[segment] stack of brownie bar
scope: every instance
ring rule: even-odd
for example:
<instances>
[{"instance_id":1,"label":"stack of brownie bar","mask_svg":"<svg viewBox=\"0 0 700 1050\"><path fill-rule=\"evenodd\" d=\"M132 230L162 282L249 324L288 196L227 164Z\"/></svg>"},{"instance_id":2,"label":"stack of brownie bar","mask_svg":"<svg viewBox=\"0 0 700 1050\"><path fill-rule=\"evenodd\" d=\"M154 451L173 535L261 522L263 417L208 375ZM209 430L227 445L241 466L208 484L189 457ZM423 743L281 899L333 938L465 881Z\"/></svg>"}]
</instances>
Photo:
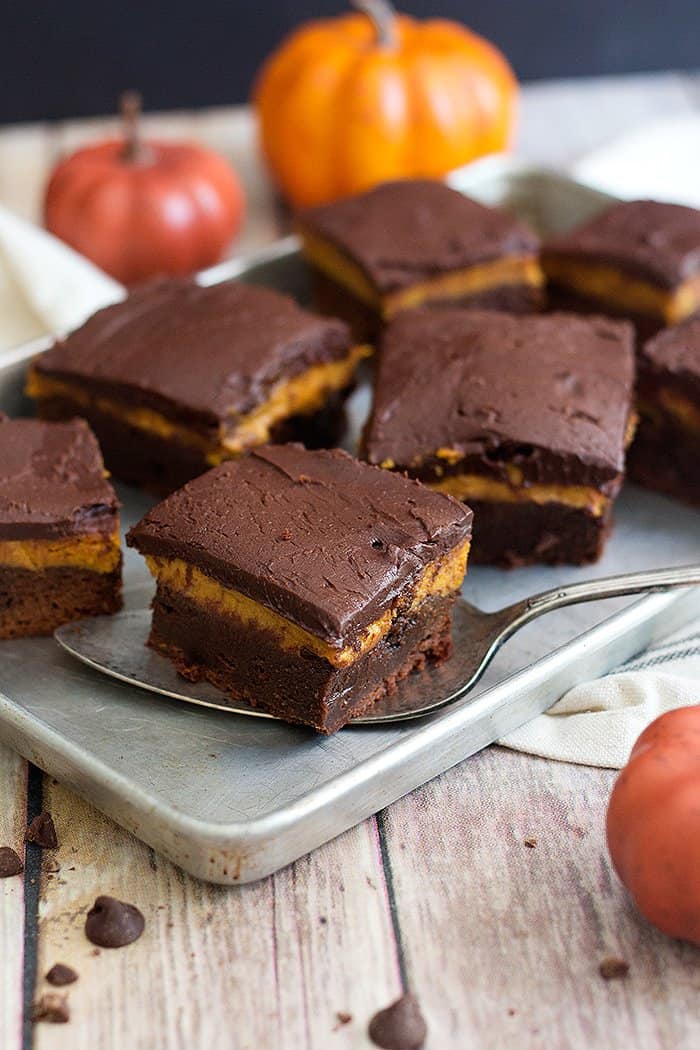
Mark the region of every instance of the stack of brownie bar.
<instances>
[{"instance_id":1,"label":"stack of brownie bar","mask_svg":"<svg viewBox=\"0 0 700 1050\"><path fill-rule=\"evenodd\" d=\"M34 361L27 387L44 421L0 422L0 637L49 632L60 622L119 608L120 563L116 500L101 463L119 478L166 497L131 530L126 541L144 556L157 585L149 643L189 679L202 679L285 720L331 733L362 712L411 672L449 656L452 606L463 582L470 547L479 562L506 565L594 562L603 552L639 412L641 423L629 457L634 479L700 504L700 320L692 320L700 305L700 212L647 202L617 205L573 232L541 244L527 225L502 210L485 207L438 183L419 180L391 183L299 216L303 254L314 277L317 315L272 290L231 281L207 288L183 280L153 283L98 314ZM362 361L373 352L368 340L378 348L372 407L356 459L333 448L342 432L343 406ZM635 342L664 328L637 351L639 379L635 406Z\"/></svg>"},{"instance_id":2,"label":"stack of brownie bar","mask_svg":"<svg viewBox=\"0 0 700 1050\"><path fill-rule=\"evenodd\" d=\"M423 305L461 305L525 313L541 306L543 278L538 259L539 241L531 229L506 211L483 206L441 183L419 180L386 183L366 193L305 212L298 221L303 253L312 270L317 306L326 313L345 318L362 338L375 338L380 326L401 311Z\"/></svg>"},{"instance_id":3,"label":"stack of brownie bar","mask_svg":"<svg viewBox=\"0 0 700 1050\"><path fill-rule=\"evenodd\" d=\"M86 418L98 436L108 469L120 479L164 495L218 463L268 441L301 439L323 445L337 440L342 401L351 388L359 362L370 353L369 347L353 344L347 326L340 321L317 317L277 292L229 280L207 288L184 280L160 282L132 293L125 301L101 310L77 330L38 358L29 376L28 391L44 419Z\"/></svg>"},{"instance_id":4,"label":"stack of brownie bar","mask_svg":"<svg viewBox=\"0 0 700 1050\"><path fill-rule=\"evenodd\" d=\"M100 449L85 422L49 423L28 419L14 420L0 418L0 639L49 634L59 625L79 618L116 611L121 605L121 557L118 504L114 491L105 477Z\"/></svg>"}]
</instances>

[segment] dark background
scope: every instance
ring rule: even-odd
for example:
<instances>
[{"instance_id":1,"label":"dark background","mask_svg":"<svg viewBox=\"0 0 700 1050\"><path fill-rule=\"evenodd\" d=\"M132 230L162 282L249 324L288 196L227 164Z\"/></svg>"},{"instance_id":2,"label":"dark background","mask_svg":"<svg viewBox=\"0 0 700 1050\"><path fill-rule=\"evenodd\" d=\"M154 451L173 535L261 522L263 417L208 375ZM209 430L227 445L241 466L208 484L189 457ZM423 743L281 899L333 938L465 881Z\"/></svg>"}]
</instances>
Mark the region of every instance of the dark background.
<instances>
[{"instance_id":1,"label":"dark background","mask_svg":"<svg viewBox=\"0 0 700 1050\"><path fill-rule=\"evenodd\" d=\"M262 0L246 3L236 0L141 0L121 0L3 0L5 7L0 45L0 123L102 114L112 111L117 95L127 86L141 89L148 109L171 109L246 101L256 68L289 29L308 18L345 11L345 0ZM507 53L521 79L700 67L700 0L511 0L405 0L401 9L420 17L442 15L459 19L495 41Z\"/></svg>"}]
</instances>

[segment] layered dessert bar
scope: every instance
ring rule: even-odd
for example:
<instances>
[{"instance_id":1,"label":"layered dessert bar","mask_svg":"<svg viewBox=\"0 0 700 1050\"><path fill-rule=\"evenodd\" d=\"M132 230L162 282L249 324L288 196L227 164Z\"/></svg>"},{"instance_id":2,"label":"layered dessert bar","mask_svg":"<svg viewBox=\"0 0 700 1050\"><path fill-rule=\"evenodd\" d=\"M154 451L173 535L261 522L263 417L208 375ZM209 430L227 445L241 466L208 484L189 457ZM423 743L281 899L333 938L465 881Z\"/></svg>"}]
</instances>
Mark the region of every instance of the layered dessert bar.
<instances>
[{"instance_id":1,"label":"layered dessert bar","mask_svg":"<svg viewBox=\"0 0 700 1050\"><path fill-rule=\"evenodd\" d=\"M538 239L526 225L507 212L482 205L436 181L408 180L383 184L368 192L303 212L298 221L303 253L312 270L317 305L323 312L346 318L360 338L374 337L381 325L401 310L422 305L457 304L520 312L539 307L543 280L538 260Z\"/></svg>"},{"instance_id":2,"label":"layered dessert bar","mask_svg":"<svg viewBox=\"0 0 700 1050\"><path fill-rule=\"evenodd\" d=\"M436 490L466 500L474 513L474 559L509 566L534 562L576 564L594 561L600 555L623 476L625 447L633 432L633 327L625 322L560 315L518 317L492 312L414 310L400 315L386 328L380 350L373 406L363 437L363 456L371 463L418 478Z\"/></svg>"},{"instance_id":3,"label":"layered dessert bar","mask_svg":"<svg viewBox=\"0 0 700 1050\"><path fill-rule=\"evenodd\" d=\"M0 639L49 634L61 624L85 617L117 611L121 606L121 562L118 504L115 493L106 479L98 443L85 422L49 423L26 419L11 420L0 418Z\"/></svg>"},{"instance_id":4,"label":"layered dessert bar","mask_svg":"<svg viewBox=\"0 0 700 1050\"><path fill-rule=\"evenodd\" d=\"M602 313L632 319L642 336L652 334L663 327L676 324L694 314L700 307L700 211L688 207L645 200L616 204L572 231L549 239L542 247L542 264L547 280L552 305L586 313Z\"/></svg>"},{"instance_id":5,"label":"layered dessert bar","mask_svg":"<svg viewBox=\"0 0 700 1050\"><path fill-rule=\"evenodd\" d=\"M662 332L645 344L639 356L637 386L639 427L628 457L629 475L635 481L700 508L700 318L696 318Z\"/></svg>"},{"instance_id":6,"label":"layered dessert bar","mask_svg":"<svg viewBox=\"0 0 700 1050\"><path fill-rule=\"evenodd\" d=\"M181 674L191 680L207 679L231 697L242 698L283 720L304 724L326 733L332 733L395 687L396 682L427 662L444 660L450 651L452 606L465 574L472 513L459 503L400 476L389 476L339 451L309 451L298 445L264 447L239 460L225 463L193 481L152 509L130 532L126 541L144 555L157 584L149 644L172 660Z\"/></svg>"},{"instance_id":7,"label":"layered dessert bar","mask_svg":"<svg viewBox=\"0 0 700 1050\"><path fill-rule=\"evenodd\" d=\"M29 376L28 389L44 419L62 419L80 415L88 420L98 437L108 467L117 477L164 495L214 465L259 444L293 437L313 443L337 443L336 427L342 419L342 397L352 385L354 373L367 348L353 345L345 323L320 317L301 309L292 299L271 290L230 281L204 288L186 280L160 282L137 291L123 302L104 309L37 359Z\"/></svg>"}]
</instances>

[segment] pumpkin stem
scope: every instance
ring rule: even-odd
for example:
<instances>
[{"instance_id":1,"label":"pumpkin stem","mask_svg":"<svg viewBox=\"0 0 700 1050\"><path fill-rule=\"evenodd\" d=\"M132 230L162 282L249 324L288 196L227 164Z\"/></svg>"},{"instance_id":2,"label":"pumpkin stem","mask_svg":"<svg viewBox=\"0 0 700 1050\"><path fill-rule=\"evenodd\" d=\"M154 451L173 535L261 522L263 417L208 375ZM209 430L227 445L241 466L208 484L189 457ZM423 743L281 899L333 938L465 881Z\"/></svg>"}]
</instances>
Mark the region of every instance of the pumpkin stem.
<instances>
[{"instance_id":1,"label":"pumpkin stem","mask_svg":"<svg viewBox=\"0 0 700 1050\"><path fill-rule=\"evenodd\" d=\"M389 0L351 0L352 6L367 16L371 21L377 33L377 41L380 46L390 48L395 47L397 43L395 11Z\"/></svg>"},{"instance_id":2,"label":"pumpkin stem","mask_svg":"<svg viewBox=\"0 0 700 1050\"><path fill-rule=\"evenodd\" d=\"M125 161L134 163L144 159L146 152L140 135L140 118L142 110L142 97L139 92L131 90L123 93L120 98L119 105L122 120L125 145L122 156Z\"/></svg>"}]
</instances>

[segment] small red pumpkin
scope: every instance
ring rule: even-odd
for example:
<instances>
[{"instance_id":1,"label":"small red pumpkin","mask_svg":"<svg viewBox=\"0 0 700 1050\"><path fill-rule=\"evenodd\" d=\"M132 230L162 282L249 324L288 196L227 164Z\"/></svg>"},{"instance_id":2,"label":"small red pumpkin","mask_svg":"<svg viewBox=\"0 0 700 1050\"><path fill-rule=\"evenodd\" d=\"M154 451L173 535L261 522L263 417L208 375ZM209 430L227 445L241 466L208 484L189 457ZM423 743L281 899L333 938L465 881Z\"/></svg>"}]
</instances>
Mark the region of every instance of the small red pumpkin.
<instances>
[{"instance_id":1,"label":"small red pumpkin","mask_svg":"<svg viewBox=\"0 0 700 1050\"><path fill-rule=\"evenodd\" d=\"M49 230L127 286L157 275L187 275L219 261L241 224L245 202L241 185L230 165L216 153L196 144L142 140L139 133L140 97L130 91L122 100L125 134L122 140L110 140L82 148L59 163L50 178L45 197L45 225Z\"/></svg>"},{"instance_id":2,"label":"small red pumpkin","mask_svg":"<svg viewBox=\"0 0 700 1050\"><path fill-rule=\"evenodd\" d=\"M670 711L655 720L640 736L633 749L628 763L614 785L607 813L607 837L610 854L616 870L644 916L666 934L700 945L700 705Z\"/></svg>"}]
</instances>

